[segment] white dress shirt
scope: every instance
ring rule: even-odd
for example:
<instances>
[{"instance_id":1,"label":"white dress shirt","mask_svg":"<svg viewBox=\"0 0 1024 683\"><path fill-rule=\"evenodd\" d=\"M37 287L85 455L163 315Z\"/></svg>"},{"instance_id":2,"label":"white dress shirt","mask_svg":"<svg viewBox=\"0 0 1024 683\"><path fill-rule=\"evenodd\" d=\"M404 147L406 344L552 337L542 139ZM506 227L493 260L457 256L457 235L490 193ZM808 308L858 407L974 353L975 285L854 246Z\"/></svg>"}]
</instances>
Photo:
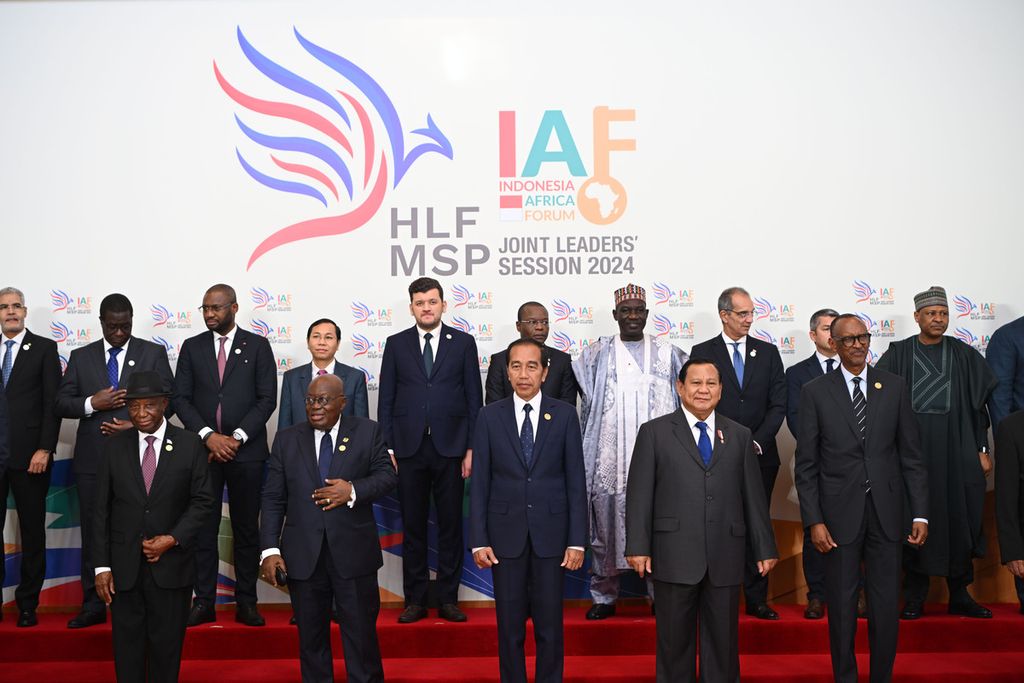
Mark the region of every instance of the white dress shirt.
<instances>
[{"instance_id":1,"label":"white dress shirt","mask_svg":"<svg viewBox=\"0 0 1024 683\"><path fill-rule=\"evenodd\" d=\"M417 330L421 355L424 349L426 341L424 335L429 332L432 336L430 340L434 357L436 359L441 337L442 326L439 324L432 330L425 330L417 325Z\"/></svg>"},{"instance_id":2,"label":"white dress shirt","mask_svg":"<svg viewBox=\"0 0 1024 683\"><path fill-rule=\"evenodd\" d=\"M219 354L220 348L220 339L225 336L228 340L225 344L225 354L227 358L232 352L234 339L238 328L237 325L233 325L231 330L224 334L213 332L213 338L214 358L216 359ZM244 430L240 428L236 428L231 435L243 444L247 441L248 437ZM207 435L215 431L209 427L204 427L199 432L200 437L205 441Z\"/></svg>"},{"instance_id":3,"label":"white dress shirt","mask_svg":"<svg viewBox=\"0 0 1024 683\"><path fill-rule=\"evenodd\" d=\"M701 433L701 429L695 424L700 420L684 407L680 407L682 411L693 436L695 444L699 444L699 440ZM715 413L713 410L703 422L707 425L707 434L713 445L716 437L715 422Z\"/></svg>"},{"instance_id":4,"label":"white dress shirt","mask_svg":"<svg viewBox=\"0 0 1024 683\"><path fill-rule=\"evenodd\" d=\"M8 352L6 342L12 339L15 343L9 347L10 349L12 372L13 366L27 333L27 329L23 328L22 331L13 337L8 337L5 335L0 338L0 363L2 363L4 357Z\"/></svg>"},{"instance_id":5,"label":"white dress shirt","mask_svg":"<svg viewBox=\"0 0 1024 683\"><path fill-rule=\"evenodd\" d=\"M121 352L117 354L116 359L118 370L118 379L122 378L124 364L130 342L130 337L121 348ZM85 399L84 410L86 418L90 416L95 412L92 403L92 397L90 396ZM110 349L114 348L104 337L103 341L104 353L104 366L109 360L109 355Z\"/></svg>"},{"instance_id":6,"label":"white dress shirt","mask_svg":"<svg viewBox=\"0 0 1024 683\"><path fill-rule=\"evenodd\" d=\"M728 355L731 362L735 346L733 345L739 343L738 349L741 356L744 360L744 365L746 362L746 349L747 337L746 335L737 340L731 339L724 331L721 336L727 347Z\"/></svg>"},{"instance_id":7,"label":"white dress shirt","mask_svg":"<svg viewBox=\"0 0 1024 683\"><path fill-rule=\"evenodd\" d=\"M326 375L334 374L337 360L332 358L327 366L323 369ZM311 378L316 379L321 368L316 365L315 361L311 361Z\"/></svg>"},{"instance_id":8,"label":"white dress shirt","mask_svg":"<svg viewBox=\"0 0 1024 683\"><path fill-rule=\"evenodd\" d=\"M841 364L838 356L829 357L816 350L815 355L821 369L824 374L828 373L828 368L827 361L832 360L832 370L834 371Z\"/></svg>"}]
</instances>

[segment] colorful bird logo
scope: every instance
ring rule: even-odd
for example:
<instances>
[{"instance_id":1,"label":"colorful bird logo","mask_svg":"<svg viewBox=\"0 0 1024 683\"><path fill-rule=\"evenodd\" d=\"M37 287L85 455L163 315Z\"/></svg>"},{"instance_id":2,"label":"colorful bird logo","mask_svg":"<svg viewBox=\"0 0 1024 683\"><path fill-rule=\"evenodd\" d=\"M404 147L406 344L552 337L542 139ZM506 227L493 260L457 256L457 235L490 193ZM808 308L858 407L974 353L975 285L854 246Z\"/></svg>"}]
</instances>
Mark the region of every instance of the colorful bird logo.
<instances>
[{"instance_id":1,"label":"colorful bird logo","mask_svg":"<svg viewBox=\"0 0 1024 683\"><path fill-rule=\"evenodd\" d=\"M957 313L957 318L961 318L970 315L973 311L977 309L977 305L972 302L969 298L961 295L957 295L953 297L954 303L954 308Z\"/></svg>"},{"instance_id":2,"label":"colorful bird logo","mask_svg":"<svg viewBox=\"0 0 1024 683\"><path fill-rule=\"evenodd\" d=\"M367 322L371 318L372 312L366 304L357 301L353 301L350 306L353 317L356 324Z\"/></svg>"},{"instance_id":3,"label":"colorful bird logo","mask_svg":"<svg viewBox=\"0 0 1024 683\"><path fill-rule=\"evenodd\" d=\"M567 352L576 344L570 336L563 332L557 332L552 335L555 348L562 351Z\"/></svg>"},{"instance_id":4,"label":"colorful bird logo","mask_svg":"<svg viewBox=\"0 0 1024 683\"><path fill-rule=\"evenodd\" d=\"M765 330L760 329L755 331L753 336L756 338L771 344L773 345L777 345L777 341L775 337Z\"/></svg>"},{"instance_id":5,"label":"colorful bird logo","mask_svg":"<svg viewBox=\"0 0 1024 683\"><path fill-rule=\"evenodd\" d=\"M253 332L263 337L269 337L271 333L271 328L268 323L260 319L255 319L251 321L251 328Z\"/></svg>"},{"instance_id":6,"label":"colorful bird logo","mask_svg":"<svg viewBox=\"0 0 1024 683\"><path fill-rule=\"evenodd\" d=\"M869 300L872 295L876 293L876 290L874 289L865 281L855 280L853 283L853 287L854 293L857 298L856 303L860 303Z\"/></svg>"},{"instance_id":7,"label":"colorful bird logo","mask_svg":"<svg viewBox=\"0 0 1024 683\"><path fill-rule=\"evenodd\" d=\"M65 310L72 304L72 299L64 290L50 290L51 302L54 308L52 312L57 312Z\"/></svg>"},{"instance_id":8,"label":"colorful bird logo","mask_svg":"<svg viewBox=\"0 0 1024 683\"><path fill-rule=\"evenodd\" d=\"M151 307L151 315L154 322L154 327L165 325L171 320L172 315L168 309L162 305L156 304Z\"/></svg>"},{"instance_id":9,"label":"colorful bird logo","mask_svg":"<svg viewBox=\"0 0 1024 683\"><path fill-rule=\"evenodd\" d=\"M970 345L974 345L978 340L977 336L967 328L957 327L955 331L955 337L966 344Z\"/></svg>"},{"instance_id":10,"label":"colorful bird logo","mask_svg":"<svg viewBox=\"0 0 1024 683\"><path fill-rule=\"evenodd\" d=\"M373 78L353 62L310 41L293 28L298 45L319 64L307 65L306 72L325 66L341 79L318 84L262 54L247 40L239 26L237 33L238 44L249 63L271 83L266 84L267 91L277 91L276 99L264 99L247 94L230 83L214 61L213 70L221 89L244 111L235 115L236 124L247 140L247 153L236 147L236 155L243 169L256 181L278 191L308 196L333 214L307 219L279 229L261 242L250 255L247 269L265 253L288 243L318 237L348 233L366 224L379 210L389 185L389 152L391 165L390 186L396 188L414 162L422 155L433 152L453 160L453 147L428 113L425 126L409 131L414 140L407 143L406 134L392 100ZM297 127L298 135L278 135L282 123ZM375 127L384 129L386 140L379 150Z\"/></svg>"},{"instance_id":11,"label":"colorful bird logo","mask_svg":"<svg viewBox=\"0 0 1024 683\"><path fill-rule=\"evenodd\" d=\"M464 318L457 316L453 317L451 322L452 326L461 331L468 334L471 334L474 328L473 324Z\"/></svg>"},{"instance_id":12,"label":"colorful bird logo","mask_svg":"<svg viewBox=\"0 0 1024 683\"><path fill-rule=\"evenodd\" d=\"M365 355L368 353L372 346L371 342L364 335L354 334L351 338L351 343L356 356Z\"/></svg>"},{"instance_id":13,"label":"colorful bird logo","mask_svg":"<svg viewBox=\"0 0 1024 683\"><path fill-rule=\"evenodd\" d=\"M569 318L571 314L575 312L575 310L566 300L557 299L552 302L552 307L556 317L556 322L564 321Z\"/></svg>"},{"instance_id":14,"label":"colorful bird logo","mask_svg":"<svg viewBox=\"0 0 1024 683\"><path fill-rule=\"evenodd\" d=\"M53 321L50 325L51 334L54 340L59 343L64 342L73 337L73 332L68 326L63 323L58 321Z\"/></svg>"},{"instance_id":15,"label":"colorful bird logo","mask_svg":"<svg viewBox=\"0 0 1024 683\"><path fill-rule=\"evenodd\" d=\"M663 315L658 314L654 316L654 325L656 332L656 336L662 336L667 335L672 332L674 325L670 319Z\"/></svg>"},{"instance_id":16,"label":"colorful bird logo","mask_svg":"<svg viewBox=\"0 0 1024 683\"><path fill-rule=\"evenodd\" d=\"M253 287L250 291L251 300L254 305L254 309L265 308L268 306L272 299L271 294L265 289L258 287Z\"/></svg>"},{"instance_id":17,"label":"colorful bird logo","mask_svg":"<svg viewBox=\"0 0 1024 683\"><path fill-rule=\"evenodd\" d=\"M767 299L757 297L754 300L754 310L756 319L761 320L759 319L769 318L772 312L777 310L775 306Z\"/></svg>"},{"instance_id":18,"label":"colorful bird logo","mask_svg":"<svg viewBox=\"0 0 1024 683\"><path fill-rule=\"evenodd\" d=\"M670 287L664 283L659 282L655 282L652 288L656 301L655 300L656 305L663 304L669 302L674 293Z\"/></svg>"},{"instance_id":19,"label":"colorful bird logo","mask_svg":"<svg viewBox=\"0 0 1024 683\"><path fill-rule=\"evenodd\" d=\"M472 300L474 296L465 286L459 285L455 285L452 289L452 295L455 302L456 308L467 304Z\"/></svg>"}]
</instances>

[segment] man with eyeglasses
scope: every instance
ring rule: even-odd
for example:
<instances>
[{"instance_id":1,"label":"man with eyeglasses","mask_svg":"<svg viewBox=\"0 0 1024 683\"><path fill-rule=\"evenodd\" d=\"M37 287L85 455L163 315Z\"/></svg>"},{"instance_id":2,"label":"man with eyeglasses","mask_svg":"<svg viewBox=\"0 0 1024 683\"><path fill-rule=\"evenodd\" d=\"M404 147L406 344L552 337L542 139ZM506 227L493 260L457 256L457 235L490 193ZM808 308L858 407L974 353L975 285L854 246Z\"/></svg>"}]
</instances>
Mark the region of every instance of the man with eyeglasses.
<instances>
[{"instance_id":1,"label":"man with eyeglasses","mask_svg":"<svg viewBox=\"0 0 1024 683\"><path fill-rule=\"evenodd\" d=\"M776 346L748 335L754 319L754 304L748 292L740 287L730 287L723 291L718 300L718 309L723 333L692 347L691 358L710 360L718 366L722 379L722 397L717 409L724 415L751 430L765 493L769 506L780 465L776 436L786 415L787 401L787 387L781 356ZM778 613L768 605L768 579L758 571L756 554L748 542L748 551L744 580L744 594L747 614L766 620L778 620Z\"/></svg>"},{"instance_id":2,"label":"man with eyeglasses","mask_svg":"<svg viewBox=\"0 0 1024 683\"><path fill-rule=\"evenodd\" d=\"M287 583L298 627L302 681L328 683L334 680L330 620L332 604L338 609L347 680L353 683L376 683L384 680L376 627L380 606L377 572L383 560L372 504L395 488L398 480L379 426L369 419L343 414L346 401L343 381L333 373L314 378L305 395L306 420L277 433L269 461L267 478L263 493L260 539L262 550L260 571L262 578L276 587L283 578Z\"/></svg>"},{"instance_id":3,"label":"man with eyeglasses","mask_svg":"<svg viewBox=\"0 0 1024 683\"><path fill-rule=\"evenodd\" d=\"M547 309L541 304L535 301L523 303L518 310L516 328L522 339L532 339L545 346L548 360L547 374L541 386L541 394L575 405L578 397L578 387L571 366L572 360L569 354L545 345L550 331L550 322ZM512 396L515 392L509 380L507 370L507 352L503 350L492 355L485 383L485 400L487 404Z\"/></svg>"},{"instance_id":4,"label":"man with eyeglasses","mask_svg":"<svg viewBox=\"0 0 1024 683\"><path fill-rule=\"evenodd\" d=\"M987 435L989 421L986 405L997 384L996 377L977 350L957 339L945 335L950 319L945 289L934 286L915 296L915 321L919 327L919 334L891 344L875 367L901 375L911 388L911 401L918 425L928 473L930 538L927 546L918 550L908 549L904 557L904 600L903 619L916 619L922 616L931 576L945 576L949 591L948 613L975 618L992 618L991 611L973 599L966 589L973 581L973 559L985 555L985 541L982 524L987 475L992 468Z\"/></svg>"},{"instance_id":5,"label":"man with eyeglasses","mask_svg":"<svg viewBox=\"0 0 1024 683\"><path fill-rule=\"evenodd\" d=\"M620 586L620 575L632 571L625 555L626 541L625 515L629 468L638 431L642 424L676 410L680 403L674 384L687 357L683 351L662 338L644 334L648 313L645 288L630 283L614 292L613 318L619 327L619 335L602 337L585 348L573 364L573 370L582 394L581 422L589 509L589 538L592 555L590 588L593 604L586 614L588 620L601 620L615 615ZM647 590L653 601L653 584L648 577Z\"/></svg>"},{"instance_id":6,"label":"man with eyeglasses","mask_svg":"<svg viewBox=\"0 0 1024 683\"><path fill-rule=\"evenodd\" d=\"M209 451L211 487L219 502L227 485L234 552L236 621L249 626L263 626L265 621L258 611L256 586L259 555L258 523L264 464L269 455L266 426L277 404L277 379L274 355L266 338L239 328L234 321L239 307L234 289L226 284L218 284L206 290L200 310L208 330L186 340L182 345L177 367L173 405L186 428L199 434ZM222 511L219 504L205 521L197 541L197 577L194 600L188 622L189 626L215 621L219 562L218 539Z\"/></svg>"},{"instance_id":7,"label":"man with eyeglasses","mask_svg":"<svg viewBox=\"0 0 1024 683\"><path fill-rule=\"evenodd\" d=\"M146 371L158 372L169 394L174 382L165 347L133 336L133 306L125 294L115 293L104 297L100 304L99 315L103 338L71 352L68 365L56 395L54 412L59 417L79 420L73 456L73 467L79 500L82 547L81 576L83 591L83 604L80 613L68 621L68 628L82 628L106 622L106 607L96 592L92 545L94 537L92 526L98 467L102 450L109 437L132 428L125 400L127 382L134 373Z\"/></svg>"},{"instance_id":8,"label":"man with eyeglasses","mask_svg":"<svg viewBox=\"0 0 1024 683\"><path fill-rule=\"evenodd\" d=\"M9 410L8 438L9 456L6 467L0 474L0 538L6 518L8 491L13 493L21 536L20 580L14 594L19 614L16 626L29 627L37 625L36 610L46 571L45 544L45 522L46 500L61 421L52 410L61 374L56 342L31 333L24 324L28 311L22 291L12 287L0 288L0 314L3 390ZM0 549L0 587L5 576L3 551Z\"/></svg>"},{"instance_id":9,"label":"man with eyeglasses","mask_svg":"<svg viewBox=\"0 0 1024 683\"><path fill-rule=\"evenodd\" d=\"M900 376L866 365L871 337L863 321L854 314L841 314L832 323L830 345L841 359L840 369L807 382L801 392L795 475L803 525L817 550L826 556L825 589L834 680L840 683L856 683L858 677L855 645L858 581L863 561L869 625L871 683L890 682L897 649L899 618L899 589L902 541L920 548L928 536L928 479L918 440L918 427L911 407L910 390Z\"/></svg>"}]
</instances>

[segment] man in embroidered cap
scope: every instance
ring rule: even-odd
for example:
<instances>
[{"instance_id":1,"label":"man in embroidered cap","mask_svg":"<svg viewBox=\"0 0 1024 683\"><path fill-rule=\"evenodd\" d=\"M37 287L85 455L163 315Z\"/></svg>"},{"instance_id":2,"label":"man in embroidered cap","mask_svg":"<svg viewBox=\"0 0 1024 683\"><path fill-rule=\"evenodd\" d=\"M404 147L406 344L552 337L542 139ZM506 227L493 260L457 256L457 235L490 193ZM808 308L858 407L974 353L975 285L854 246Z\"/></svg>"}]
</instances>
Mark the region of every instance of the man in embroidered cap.
<instances>
[{"instance_id":1,"label":"man in embroidered cap","mask_svg":"<svg viewBox=\"0 0 1024 683\"><path fill-rule=\"evenodd\" d=\"M987 438L988 420L986 404L996 385L996 379L979 352L957 339L944 335L950 321L946 293L942 287L934 286L915 296L915 321L919 327L919 334L891 344L876 366L903 376L911 390L912 406L919 426L922 449L928 473L929 507L929 540L926 546L905 550L904 608L901 615L902 619L917 619L922 615L931 576L945 576L949 590L949 612L975 618L991 618L991 611L973 600L966 590L973 580L973 557L983 557L985 552L982 518L987 475L992 467Z\"/></svg>"},{"instance_id":2,"label":"man in embroidered cap","mask_svg":"<svg viewBox=\"0 0 1024 683\"><path fill-rule=\"evenodd\" d=\"M177 682L196 569L194 555L200 527L217 506L208 477L207 451L198 435L170 425L165 418L170 393L161 374L155 371L137 371L128 378L124 398L132 427L104 442L98 468L92 528L96 595L111 608L115 669L118 681Z\"/></svg>"},{"instance_id":3,"label":"man in embroidered cap","mask_svg":"<svg viewBox=\"0 0 1024 683\"><path fill-rule=\"evenodd\" d=\"M583 396L581 412L583 447L590 515L589 528L592 563L591 593L594 603L587 615L587 619L603 619L613 615L619 591L619 575L631 569L625 558L625 502L628 472L637 432L643 423L676 410L679 404L674 382L688 357L683 351L663 339L643 334L648 315L645 289L633 283L614 292L615 305L613 316L619 327L619 335L602 337L584 349L572 367Z\"/></svg>"}]
</instances>

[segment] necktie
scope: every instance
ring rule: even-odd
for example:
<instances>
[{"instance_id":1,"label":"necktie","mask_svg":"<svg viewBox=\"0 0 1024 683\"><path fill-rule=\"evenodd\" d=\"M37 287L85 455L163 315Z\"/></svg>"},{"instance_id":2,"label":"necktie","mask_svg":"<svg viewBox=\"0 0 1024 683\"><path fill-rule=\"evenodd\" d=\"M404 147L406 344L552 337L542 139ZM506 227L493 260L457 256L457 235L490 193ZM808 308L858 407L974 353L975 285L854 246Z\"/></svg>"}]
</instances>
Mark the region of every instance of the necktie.
<instances>
[{"instance_id":1,"label":"necktie","mask_svg":"<svg viewBox=\"0 0 1024 683\"><path fill-rule=\"evenodd\" d=\"M330 433L326 432L321 439L319 456L318 460L319 470L322 482L328 478L333 452L333 446Z\"/></svg>"},{"instance_id":2,"label":"necktie","mask_svg":"<svg viewBox=\"0 0 1024 683\"><path fill-rule=\"evenodd\" d=\"M4 342L6 347L2 364L2 379L4 388L6 388L12 371L13 361L13 352L12 347L16 342L13 340L8 340Z\"/></svg>"},{"instance_id":3,"label":"necktie","mask_svg":"<svg viewBox=\"0 0 1024 683\"><path fill-rule=\"evenodd\" d=\"M118 388L118 371L117 356L123 350L120 348L112 348L108 351L109 357L107 364L107 369L109 384L111 387Z\"/></svg>"},{"instance_id":4,"label":"necktie","mask_svg":"<svg viewBox=\"0 0 1024 683\"><path fill-rule=\"evenodd\" d=\"M521 445L525 461L528 467L532 464L533 451L534 447L534 433L530 418L530 414L532 407L529 403L523 406L524 418L520 435Z\"/></svg>"},{"instance_id":5,"label":"necktie","mask_svg":"<svg viewBox=\"0 0 1024 683\"><path fill-rule=\"evenodd\" d=\"M147 494L149 494L157 466L154 445L156 437L152 435L145 437L147 444L144 452L141 464L142 473Z\"/></svg>"},{"instance_id":6,"label":"necktie","mask_svg":"<svg viewBox=\"0 0 1024 683\"><path fill-rule=\"evenodd\" d=\"M826 373L829 373L833 371L834 367L834 359L830 358L826 360Z\"/></svg>"},{"instance_id":7,"label":"necktie","mask_svg":"<svg viewBox=\"0 0 1024 683\"><path fill-rule=\"evenodd\" d=\"M225 336L219 337L219 348L217 358L218 374L220 383L222 384L224 376L227 358L226 355L226 343L229 339ZM216 422L218 432L222 432L222 407L219 401L216 411Z\"/></svg>"},{"instance_id":8,"label":"necktie","mask_svg":"<svg viewBox=\"0 0 1024 683\"><path fill-rule=\"evenodd\" d=\"M700 454L706 467L710 464L712 456L712 444L707 432L708 426L704 421L699 421L695 424L700 430L700 434L697 446Z\"/></svg>"},{"instance_id":9,"label":"necktie","mask_svg":"<svg viewBox=\"0 0 1024 683\"><path fill-rule=\"evenodd\" d=\"M427 332L424 336L425 342L423 352L423 357L424 367L427 377L431 377L434 359L433 350L431 345L432 333Z\"/></svg>"},{"instance_id":10,"label":"necktie","mask_svg":"<svg viewBox=\"0 0 1024 683\"><path fill-rule=\"evenodd\" d=\"M859 427L862 439L866 437L866 399L860 388L861 377L855 377L851 379L854 383L852 395L853 405L857 422Z\"/></svg>"},{"instance_id":11,"label":"necktie","mask_svg":"<svg viewBox=\"0 0 1024 683\"><path fill-rule=\"evenodd\" d=\"M732 357L733 365L739 385L742 387L743 383L744 369L744 361L742 356L739 351L739 342L730 343L734 348Z\"/></svg>"},{"instance_id":12,"label":"necktie","mask_svg":"<svg viewBox=\"0 0 1024 683\"><path fill-rule=\"evenodd\" d=\"M327 373L325 369L319 369L316 374L317 374L318 378L320 376L326 375Z\"/></svg>"}]
</instances>

